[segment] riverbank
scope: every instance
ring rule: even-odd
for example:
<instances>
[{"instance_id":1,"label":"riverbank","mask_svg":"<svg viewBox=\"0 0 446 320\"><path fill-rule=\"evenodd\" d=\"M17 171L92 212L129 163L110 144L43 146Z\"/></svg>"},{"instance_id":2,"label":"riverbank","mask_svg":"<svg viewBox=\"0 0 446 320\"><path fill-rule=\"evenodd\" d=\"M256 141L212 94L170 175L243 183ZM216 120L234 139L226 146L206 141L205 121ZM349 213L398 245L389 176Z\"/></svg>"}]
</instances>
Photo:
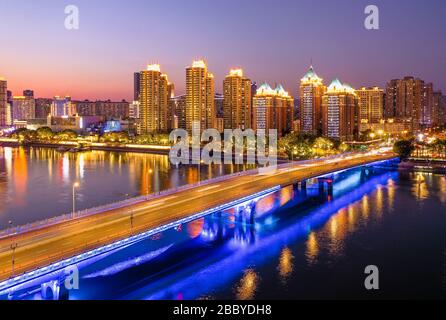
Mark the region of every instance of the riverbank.
<instances>
[{"instance_id":1,"label":"riverbank","mask_svg":"<svg viewBox=\"0 0 446 320\"><path fill-rule=\"evenodd\" d=\"M113 145L105 143L90 143L85 146L91 149L90 150L102 151L117 152L122 152L143 153L148 154L169 155L171 148L170 146L146 145L138 145L134 144L122 145ZM68 149L71 148L75 148L79 146L79 143L75 142L49 143L39 143L35 142L23 144L14 139L4 139L0 139L0 147L30 147L51 148L55 149L63 147ZM287 158L279 155L277 159L278 164L289 162ZM245 154L244 161L248 160L247 159ZM190 149L190 154L192 151Z\"/></svg>"},{"instance_id":2,"label":"riverbank","mask_svg":"<svg viewBox=\"0 0 446 320\"><path fill-rule=\"evenodd\" d=\"M124 145L114 145L103 143L89 143L87 146L93 150L103 151L124 152L145 153L165 155L169 154L171 147L169 146L147 145L136 145L132 144ZM63 147L72 147L74 148L80 145L76 142L47 143L39 143L35 142L23 144L19 143L17 140L11 139L0 139L0 146L7 147L18 147L22 146L33 147L58 148Z\"/></svg>"},{"instance_id":3,"label":"riverbank","mask_svg":"<svg viewBox=\"0 0 446 320\"><path fill-rule=\"evenodd\" d=\"M406 161L402 161L398 166L398 170L409 171L413 171L430 173L441 174L446 174L446 161L434 160L411 159Z\"/></svg>"}]
</instances>

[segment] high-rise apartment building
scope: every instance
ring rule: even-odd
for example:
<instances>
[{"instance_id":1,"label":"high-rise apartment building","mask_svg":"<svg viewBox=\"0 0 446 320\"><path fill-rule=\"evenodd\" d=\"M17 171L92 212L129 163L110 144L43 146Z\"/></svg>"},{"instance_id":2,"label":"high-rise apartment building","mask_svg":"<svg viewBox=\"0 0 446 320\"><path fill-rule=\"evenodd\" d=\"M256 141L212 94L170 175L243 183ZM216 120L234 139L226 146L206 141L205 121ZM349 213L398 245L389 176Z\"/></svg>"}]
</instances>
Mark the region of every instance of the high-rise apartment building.
<instances>
[{"instance_id":1,"label":"high-rise apartment building","mask_svg":"<svg viewBox=\"0 0 446 320\"><path fill-rule=\"evenodd\" d=\"M276 89L272 89L267 83L265 83L259 87L253 100L253 130L265 129L267 132L271 129L277 129L278 137L282 136L293 129L294 99L284 89L281 85L278 85Z\"/></svg>"},{"instance_id":2,"label":"high-rise apartment building","mask_svg":"<svg viewBox=\"0 0 446 320\"><path fill-rule=\"evenodd\" d=\"M0 78L0 127L4 127L7 126L7 120L8 100L8 96L7 83L6 79L2 78Z\"/></svg>"},{"instance_id":3,"label":"high-rise apartment building","mask_svg":"<svg viewBox=\"0 0 446 320\"><path fill-rule=\"evenodd\" d=\"M186 95L181 95L175 97L171 99L171 102L170 102L173 113L174 113L172 127L174 129L180 128L181 129L186 129L186 102L187 100Z\"/></svg>"},{"instance_id":4,"label":"high-rise apartment building","mask_svg":"<svg viewBox=\"0 0 446 320\"><path fill-rule=\"evenodd\" d=\"M14 96L13 98L12 111L12 120L15 121L21 121L33 119L35 118L35 99L32 97L18 96Z\"/></svg>"},{"instance_id":5,"label":"high-rise apartment building","mask_svg":"<svg viewBox=\"0 0 446 320\"><path fill-rule=\"evenodd\" d=\"M145 70L140 72L140 134L144 134L156 132L167 131L168 127L169 88L169 83L167 75L161 73L160 66L157 64L148 65L147 70Z\"/></svg>"},{"instance_id":6,"label":"high-rise apartment building","mask_svg":"<svg viewBox=\"0 0 446 320\"><path fill-rule=\"evenodd\" d=\"M55 96L52 103L51 108L51 116L54 117L72 117L76 115L76 105L71 101L71 97L67 96L63 97L57 96Z\"/></svg>"},{"instance_id":7,"label":"high-rise apartment building","mask_svg":"<svg viewBox=\"0 0 446 320\"><path fill-rule=\"evenodd\" d=\"M129 106L129 118L134 119L139 119L140 117L140 102L138 101L133 101Z\"/></svg>"},{"instance_id":8,"label":"high-rise apartment building","mask_svg":"<svg viewBox=\"0 0 446 320\"><path fill-rule=\"evenodd\" d=\"M191 131L194 122L198 122L201 130L215 127L215 121L216 117L215 113L214 96L215 92L214 85L214 78L213 74L209 73L206 64L203 60L193 61L192 66L186 69L186 130Z\"/></svg>"},{"instance_id":9,"label":"high-rise apartment building","mask_svg":"<svg viewBox=\"0 0 446 320\"><path fill-rule=\"evenodd\" d=\"M353 140L356 133L355 118L355 113L358 103L356 94L354 89L352 89L349 85L341 83L338 79L334 79L323 96L322 101L323 133L324 136L343 141Z\"/></svg>"},{"instance_id":10,"label":"high-rise apartment building","mask_svg":"<svg viewBox=\"0 0 446 320\"><path fill-rule=\"evenodd\" d=\"M395 79L390 81L387 85L386 90L385 113L385 117L388 119L394 119L398 121L412 122L412 131L418 130L422 119L423 101L424 82L420 79L412 77L406 77L403 79Z\"/></svg>"},{"instance_id":11,"label":"high-rise apartment building","mask_svg":"<svg viewBox=\"0 0 446 320\"><path fill-rule=\"evenodd\" d=\"M420 123L421 127L426 128L430 128L433 126L434 122L434 90L433 85L432 83L428 83L424 85L422 95L422 101L421 116Z\"/></svg>"},{"instance_id":12,"label":"high-rise apartment building","mask_svg":"<svg viewBox=\"0 0 446 320\"><path fill-rule=\"evenodd\" d=\"M319 78L312 66L310 68L300 82L300 123L300 130L304 133L317 135L322 133L322 97L326 89L323 83L323 79Z\"/></svg>"},{"instance_id":13,"label":"high-rise apartment building","mask_svg":"<svg viewBox=\"0 0 446 320\"><path fill-rule=\"evenodd\" d=\"M116 102L110 100L102 101L101 100L95 101L83 100L85 101L71 101L75 106L76 113L82 116L102 116L107 120L111 120L124 119L129 117L129 102L124 100Z\"/></svg>"},{"instance_id":14,"label":"high-rise apartment building","mask_svg":"<svg viewBox=\"0 0 446 320\"><path fill-rule=\"evenodd\" d=\"M379 122L383 119L384 97L384 90L377 87L367 88L364 87L355 91L358 98L357 120L359 128L359 131L364 131L364 125L381 123Z\"/></svg>"},{"instance_id":15,"label":"high-rise apartment building","mask_svg":"<svg viewBox=\"0 0 446 320\"><path fill-rule=\"evenodd\" d=\"M441 91L436 91L434 92L433 93L433 111L432 115L433 115L432 121L432 125L433 127L440 126L444 125L445 123L442 118L442 113L444 108L444 104L442 93Z\"/></svg>"},{"instance_id":16,"label":"high-rise apartment building","mask_svg":"<svg viewBox=\"0 0 446 320\"><path fill-rule=\"evenodd\" d=\"M134 96L133 100L135 101L139 101L140 95L140 74L139 72L135 72L134 75Z\"/></svg>"},{"instance_id":17,"label":"high-rise apartment building","mask_svg":"<svg viewBox=\"0 0 446 320\"><path fill-rule=\"evenodd\" d=\"M175 88L174 84L169 82L168 85L168 101L167 120L167 130L170 131L173 129L176 129L175 124L175 114L174 105L171 100L175 97Z\"/></svg>"},{"instance_id":18,"label":"high-rise apartment building","mask_svg":"<svg viewBox=\"0 0 446 320\"><path fill-rule=\"evenodd\" d=\"M223 107L224 129L241 129L243 130L251 128L251 110L252 106L251 91L251 80L245 77L242 69L232 69L226 77L223 83L224 96L223 103Z\"/></svg>"},{"instance_id":19,"label":"high-rise apartment building","mask_svg":"<svg viewBox=\"0 0 446 320\"><path fill-rule=\"evenodd\" d=\"M42 119L47 118L48 115L51 114L51 107L53 103L52 99L41 98L37 98L36 100L35 98L35 117L38 119Z\"/></svg>"}]
</instances>

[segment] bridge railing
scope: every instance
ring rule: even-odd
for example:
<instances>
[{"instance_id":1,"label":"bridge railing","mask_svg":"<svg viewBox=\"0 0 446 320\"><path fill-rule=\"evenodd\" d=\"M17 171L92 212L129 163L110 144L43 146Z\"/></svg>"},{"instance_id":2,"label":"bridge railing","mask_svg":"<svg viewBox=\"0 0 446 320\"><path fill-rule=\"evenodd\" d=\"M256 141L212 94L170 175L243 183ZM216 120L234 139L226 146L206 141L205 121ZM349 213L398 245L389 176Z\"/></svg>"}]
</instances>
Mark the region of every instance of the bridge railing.
<instances>
[{"instance_id":1,"label":"bridge railing","mask_svg":"<svg viewBox=\"0 0 446 320\"><path fill-rule=\"evenodd\" d=\"M56 225L63 222L74 221L103 212L115 209L118 209L146 201L173 194L179 192L214 183L231 179L236 177L259 174L259 168L247 170L213 178L192 184L190 184L168 189L147 195L143 195L123 200L116 202L94 207L87 209L78 211L73 214L69 213L38 221L22 225L12 227L0 231L0 239L13 235L16 235L44 228ZM302 161L287 162L277 165L277 169L282 169L287 168L293 165L300 165L313 163L322 159L327 160L338 158L341 156L339 155L334 155L329 157ZM344 153L342 156L348 155L353 153Z\"/></svg>"},{"instance_id":2,"label":"bridge railing","mask_svg":"<svg viewBox=\"0 0 446 320\"><path fill-rule=\"evenodd\" d=\"M252 170L247 170L209 179L199 182L168 189L147 195L143 195L91 208L75 212L74 215L71 213L65 214L50 218L22 225L16 226L0 231L0 239L8 236L15 235L51 226L62 223L62 222L73 221L110 210L117 209L140 203L146 201L169 195L197 187L203 186L221 181L224 181L236 177L244 176L258 173L258 169L250 169Z\"/></svg>"}]
</instances>

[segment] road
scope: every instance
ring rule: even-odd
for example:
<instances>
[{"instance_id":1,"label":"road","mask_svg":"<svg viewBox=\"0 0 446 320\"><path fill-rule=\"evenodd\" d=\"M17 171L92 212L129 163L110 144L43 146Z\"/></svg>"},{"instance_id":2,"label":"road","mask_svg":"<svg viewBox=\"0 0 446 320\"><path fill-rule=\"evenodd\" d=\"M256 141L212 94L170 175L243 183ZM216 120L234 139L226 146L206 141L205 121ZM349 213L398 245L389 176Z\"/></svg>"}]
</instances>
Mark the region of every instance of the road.
<instances>
[{"instance_id":1,"label":"road","mask_svg":"<svg viewBox=\"0 0 446 320\"><path fill-rule=\"evenodd\" d=\"M13 251L10 246L18 245L14 251L14 275L18 275L81 253L128 237L133 234L155 228L191 215L243 197L248 196L278 185L285 186L298 181L372 162L394 158L395 154L387 153L370 153L329 160L320 160L304 164L296 163L288 168L281 169L270 175L254 174L236 177L230 179L196 187L122 208L114 209L88 217L66 222L6 238L0 240L0 281L10 278L13 274L12 261Z\"/></svg>"}]
</instances>

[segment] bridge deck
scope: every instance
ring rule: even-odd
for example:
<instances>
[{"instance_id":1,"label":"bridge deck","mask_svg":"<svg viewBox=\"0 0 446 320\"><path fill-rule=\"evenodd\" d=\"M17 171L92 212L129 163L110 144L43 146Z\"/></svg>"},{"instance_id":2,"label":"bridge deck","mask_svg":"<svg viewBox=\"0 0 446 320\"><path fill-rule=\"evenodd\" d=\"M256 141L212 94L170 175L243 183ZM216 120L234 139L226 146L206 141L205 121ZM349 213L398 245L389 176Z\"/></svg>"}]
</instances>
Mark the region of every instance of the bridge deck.
<instances>
[{"instance_id":1,"label":"bridge deck","mask_svg":"<svg viewBox=\"0 0 446 320\"><path fill-rule=\"evenodd\" d=\"M276 186L286 186L301 180L382 160L395 158L394 153L378 154L356 155L346 159L322 160L309 164L300 165L296 163L292 168L282 169L271 175L252 174L233 178L198 187L126 207L107 211L99 214L33 231L5 238L0 240L0 281L10 278L12 274L12 254L11 245L16 243L14 273L16 275L68 258L89 250L129 237L131 233L130 215L133 214L133 234L164 225L191 215Z\"/></svg>"}]
</instances>

